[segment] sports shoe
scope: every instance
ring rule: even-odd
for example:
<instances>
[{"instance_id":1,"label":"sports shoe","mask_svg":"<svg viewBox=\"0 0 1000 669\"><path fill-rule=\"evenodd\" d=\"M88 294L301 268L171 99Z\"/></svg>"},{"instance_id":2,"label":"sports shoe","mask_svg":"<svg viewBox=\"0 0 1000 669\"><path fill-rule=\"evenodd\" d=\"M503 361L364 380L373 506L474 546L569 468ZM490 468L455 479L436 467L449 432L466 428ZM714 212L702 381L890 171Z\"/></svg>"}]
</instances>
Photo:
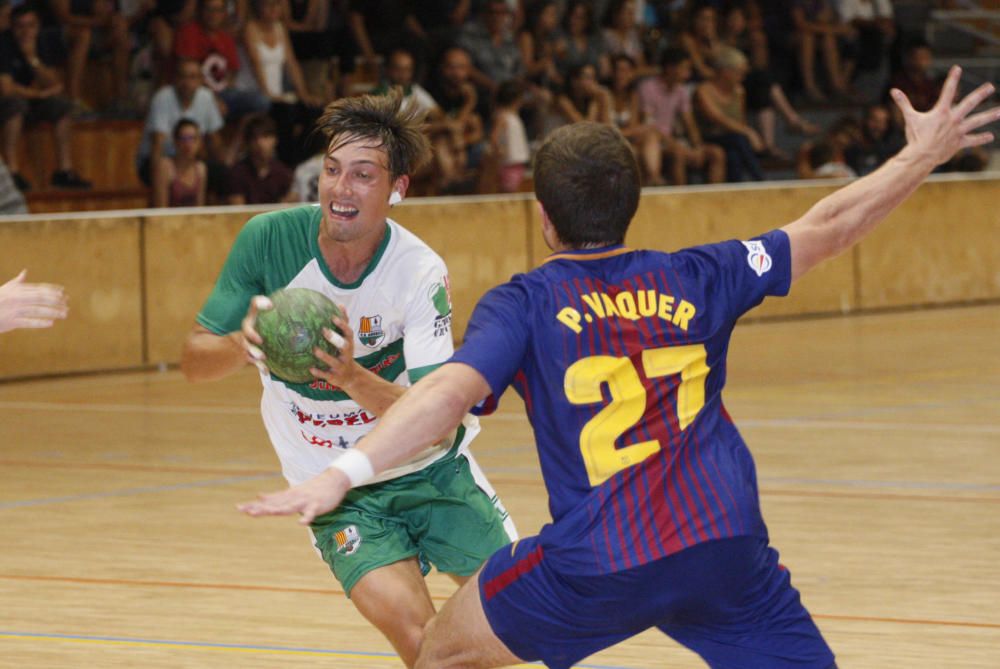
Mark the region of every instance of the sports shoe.
<instances>
[{"instance_id":1,"label":"sports shoe","mask_svg":"<svg viewBox=\"0 0 1000 669\"><path fill-rule=\"evenodd\" d=\"M91 182L81 178L74 170L60 170L53 173L51 181L51 185L58 188L79 189L89 189L93 186Z\"/></svg>"},{"instance_id":2,"label":"sports shoe","mask_svg":"<svg viewBox=\"0 0 1000 669\"><path fill-rule=\"evenodd\" d=\"M13 172L11 176L15 186L18 190L22 192L28 192L31 188L31 184L24 176L17 172Z\"/></svg>"}]
</instances>

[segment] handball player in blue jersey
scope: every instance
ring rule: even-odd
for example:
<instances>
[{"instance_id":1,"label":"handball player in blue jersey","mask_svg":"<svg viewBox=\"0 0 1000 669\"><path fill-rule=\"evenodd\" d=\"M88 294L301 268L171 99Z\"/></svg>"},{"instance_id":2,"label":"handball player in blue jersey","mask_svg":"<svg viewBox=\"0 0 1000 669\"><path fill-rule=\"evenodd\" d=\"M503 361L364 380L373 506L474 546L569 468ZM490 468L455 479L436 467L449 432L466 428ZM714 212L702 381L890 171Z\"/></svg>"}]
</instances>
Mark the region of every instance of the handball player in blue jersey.
<instances>
[{"instance_id":1,"label":"handball player in blue jersey","mask_svg":"<svg viewBox=\"0 0 1000 669\"><path fill-rule=\"evenodd\" d=\"M303 523L336 506L348 490L446 435L470 408L487 413L509 385L523 397L535 435L553 520L536 535L499 550L446 604L428 626L416 667L424 669L487 668L538 660L553 668L568 668L580 659L654 626L719 668L834 668L834 658L772 550L761 515L752 456L721 402L729 337L739 317L770 295L783 295L808 269L854 245L959 149L991 142L992 134L976 130L1000 118L1000 109L972 113L994 90L985 84L956 104L960 69L952 68L936 106L927 113L915 112L901 91L892 91L906 122L907 146L877 171L824 198L798 220L752 239L712 244L671 253L631 250L621 245L639 200L639 171L626 141L613 128L588 122L565 126L551 134L536 155L534 174L545 240L555 253L538 268L488 292L475 308L461 348L448 363L423 379L398 400L364 441L316 479L240 506L251 515L301 513Z\"/></svg>"}]
</instances>

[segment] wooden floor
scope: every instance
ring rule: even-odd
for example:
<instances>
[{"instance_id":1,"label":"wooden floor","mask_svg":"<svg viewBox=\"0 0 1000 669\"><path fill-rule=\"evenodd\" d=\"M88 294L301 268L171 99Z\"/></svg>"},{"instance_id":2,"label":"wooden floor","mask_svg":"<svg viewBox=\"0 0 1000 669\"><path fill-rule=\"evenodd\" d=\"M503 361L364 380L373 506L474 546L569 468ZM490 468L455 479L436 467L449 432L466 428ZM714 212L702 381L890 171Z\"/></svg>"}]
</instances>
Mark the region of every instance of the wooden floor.
<instances>
[{"instance_id":1,"label":"wooden floor","mask_svg":"<svg viewBox=\"0 0 1000 669\"><path fill-rule=\"evenodd\" d=\"M153 668L314 667L377 669L402 666L386 643L354 611L298 526L290 519L251 520L236 513L235 503L283 485L257 412L258 384L250 370L228 381L192 387L175 372L98 376L0 385L0 667L64 668L147 667ZM1000 319L1000 305L739 327L731 351L727 404L757 458L765 513L774 541L843 668L1000 668ZM487 419L474 451L525 534L545 522L545 501L528 427L519 406L507 400L498 416ZM586 660L581 666L611 668L700 667L700 660L657 633L647 633ZM432 573L429 585L439 603L453 590L449 580Z\"/></svg>"}]
</instances>

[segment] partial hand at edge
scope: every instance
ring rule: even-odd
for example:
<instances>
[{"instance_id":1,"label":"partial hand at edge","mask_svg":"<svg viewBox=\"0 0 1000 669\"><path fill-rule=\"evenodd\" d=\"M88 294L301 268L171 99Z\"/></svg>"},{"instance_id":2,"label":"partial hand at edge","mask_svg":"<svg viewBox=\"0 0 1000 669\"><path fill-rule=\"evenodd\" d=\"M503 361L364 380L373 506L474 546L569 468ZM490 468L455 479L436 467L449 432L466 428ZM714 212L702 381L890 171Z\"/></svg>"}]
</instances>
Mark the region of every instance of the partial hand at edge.
<instances>
[{"instance_id":1,"label":"partial hand at edge","mask_svg":"<svg viewBox=\"0 0 1000 669\"><path fill-rule=\"evenodd\" d=\"M337 469L329 469L324 472L301 484L290 487L284 491L259 494L257 500L236 505L238 510L252 517L301 514L300 524L309 525L315 518L336 508L343 499L350 487L350 483L345 474Z\"/></svg>"}]
</instances>

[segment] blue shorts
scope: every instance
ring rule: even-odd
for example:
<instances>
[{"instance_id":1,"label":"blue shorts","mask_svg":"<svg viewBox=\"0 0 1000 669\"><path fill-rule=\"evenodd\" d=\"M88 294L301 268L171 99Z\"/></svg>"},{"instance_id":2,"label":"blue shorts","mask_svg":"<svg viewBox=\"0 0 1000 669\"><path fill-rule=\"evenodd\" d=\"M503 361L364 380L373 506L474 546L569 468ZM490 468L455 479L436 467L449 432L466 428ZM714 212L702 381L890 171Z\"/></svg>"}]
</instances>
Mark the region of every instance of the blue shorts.
<instances>
[{"instance_id":1,"label":"blue shorts","mask_svg":"<svg viewBox=\"0 0 1000 669\"><path fill-rule=\"evenodd\" d=\"M588 656L654 626L702 657L710 667L721 669L829 669L835 666L833 655L790 582L789 572L778 563L778 554L760 537L741 537L705 542L639 567L603 575L579 575L560 570L559 560L546 555L537 535L497 551L486 563L478 578L481 601L492 630L511 652L526 661L542 660L549 668L566 669Z\"/></svg>"}]
</instances>

